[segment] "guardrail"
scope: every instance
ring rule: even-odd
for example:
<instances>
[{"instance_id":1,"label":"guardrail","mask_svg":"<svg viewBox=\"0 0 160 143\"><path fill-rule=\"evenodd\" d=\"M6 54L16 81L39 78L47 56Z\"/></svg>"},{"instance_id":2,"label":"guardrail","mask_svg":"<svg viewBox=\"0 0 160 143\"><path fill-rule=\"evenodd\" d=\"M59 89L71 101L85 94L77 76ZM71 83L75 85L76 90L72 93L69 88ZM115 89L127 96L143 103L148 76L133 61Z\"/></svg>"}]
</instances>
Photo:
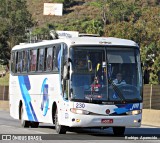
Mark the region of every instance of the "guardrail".
<instances>
[{"instance_id":1,"label":"guardrail","mask_svg":"<svg viewBox=\"0 0 160 143\"><path fill-rule=\"evenodd\" d=\"M3 101L9 100L9 86L0 86L0 100L5 100Z\"/></svg>"},{"instance_id":2,"label":"guardrail","mask_svg":"<svg viewBox=\"0 0 160 143\"><path fill-rule=\"evenodd\" d=\"M155 109L160 110L160 85L144 85L143 92L143 109Z\"/></svg>"}]
</instances>

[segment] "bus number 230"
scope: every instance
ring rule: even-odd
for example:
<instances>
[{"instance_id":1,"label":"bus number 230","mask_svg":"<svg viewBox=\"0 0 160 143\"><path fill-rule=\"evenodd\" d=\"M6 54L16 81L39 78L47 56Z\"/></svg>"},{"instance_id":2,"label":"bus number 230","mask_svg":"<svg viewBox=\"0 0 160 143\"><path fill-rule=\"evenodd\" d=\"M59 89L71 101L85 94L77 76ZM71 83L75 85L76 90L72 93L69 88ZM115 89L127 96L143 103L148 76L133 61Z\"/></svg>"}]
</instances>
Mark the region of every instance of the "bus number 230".
<instances>
[{"instance_id":1,"label":"bus number 230","mask_svg":"<svg viewBox=\"0 0 160 143\"><path fill-rule=\"evenodd\" d=\"M85 104L83 103L76 103L76 108L84 108L85 106Z\"/></svg>"}]
</instances>

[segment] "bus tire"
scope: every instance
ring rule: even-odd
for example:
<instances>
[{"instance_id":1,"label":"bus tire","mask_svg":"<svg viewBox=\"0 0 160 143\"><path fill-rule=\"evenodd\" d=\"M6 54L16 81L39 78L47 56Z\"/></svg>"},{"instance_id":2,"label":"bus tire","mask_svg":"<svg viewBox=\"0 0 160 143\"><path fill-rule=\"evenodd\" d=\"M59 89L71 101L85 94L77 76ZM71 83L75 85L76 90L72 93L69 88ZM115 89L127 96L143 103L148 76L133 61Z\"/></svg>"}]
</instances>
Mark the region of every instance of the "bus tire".
<instances>
[{"instance_id":1,"label":"bus tire","mask_svg":"<svg viewBox=\"0 0 160 143\"><path fill-rule=\"evenodd\" d=\"M39 124L39 122L31 122L31 127L34 128L38 128Z\"/></svg>"},{"instance_id":2,"label":"bus tire","mask_svg":"<svg viewBox=\"0 0 160 143\"><path fill-rule=\"evenodd\" d=\"M123 136L125 131L125 127L113 127L113 132L115 136Z\"/></svg>"},{"instance_id":3,"label":"bus tire","mask_svg":"<svg viewBox=\"0 0 160 143\"><path fill-rule=\"evenodd\" d=\"M30 126L30 122L25 120L24 119L24 115L23 106L21 106L21 111L20 109L21 113L20 115L21 115L20 121L21 119L21 126L24 128L28 128Z\"/></svg>"},{"instance_id":4,"label":"bus tire","mask_svg":"<svg viewBox=\"0 0 160 143\"><path fill-rule=\"evenodd\" d=\"M67 126L60 125L58 119L58 110L56 108L55 119L55 129L58 134L66 134L66 130L67 132L66 127Z\"/></svg>"}]
</instances>

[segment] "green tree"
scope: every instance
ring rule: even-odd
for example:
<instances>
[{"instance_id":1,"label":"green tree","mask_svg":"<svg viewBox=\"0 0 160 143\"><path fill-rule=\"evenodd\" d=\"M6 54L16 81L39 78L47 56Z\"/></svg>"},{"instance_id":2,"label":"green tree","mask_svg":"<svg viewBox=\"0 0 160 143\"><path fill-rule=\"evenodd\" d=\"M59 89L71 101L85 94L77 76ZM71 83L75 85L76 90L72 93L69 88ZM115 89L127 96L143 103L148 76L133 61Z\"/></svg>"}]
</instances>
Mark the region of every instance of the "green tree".
<instances>
[{"instance_id":1,"label":"green tree","mask_svg":"<svg viewBox=\"0 0 160 143\"><path fill-rule=\"evenodd\" d=\"M99 16L103 22L103 28L105 28L107 21L107 12L108 8L107 10L108 6L107 0L97 0L95 1L89 3L89 4L94 7L97 7L100 11L100 15Z\"/></svg>"},{"instance_id":2,"label":"green tree","mask_svg":"<svg viewBox=\"0 0 160 143\"><path fill-rule=\"evenodd\" d=\"M32 27L33 25L33 24L32 20L31 15L28 11L27 9L26 2L25 0L10 0L10 1L8 0L8 9L7 13L9 21L9 38L11 47L16 44L17 44L24 39L23 38L23 37L25 33L25 29L28 28Z\"/></svg>"},{"instance_id":3,"label":"green tree","mask_svg":"<svg viewBox=\"0 0 160 143\"><path fill-rule=\"evenodd\" d=\"M159 83L158 82L158 74L160 70L159 67L160 59L159 55L160 51L160 27L159 29L160 21L159 15L160 11L160 8L156 0L154 0L150 2L146 0L141 1L135 0L135 3L125 0L111 0L107 2L113 2L109 4L109 12L107 13L110 23L106 25L105 30L105 36L110 36L129 39L133 40L139 44L140 45L142 62L146 64L151 72L150 77L150 83L155 84ZM111 15L111 17L108 16Z\"/></svg>"},{"instance_id":4,"label":"green tree","mask_svg":"<svg viewBox=\"0 0 160 143\"><path fill-rule=\"evenodd\" d=\"M11 49L14 45L19 44L19 43L24 41L25 29L33 26L33 22L31 16L32 15L28 12L26 4L26 0L0 0L1 1L0 10L0 19L1 17L0 25L4 25L3 26L0 31L0 37L3 37L1 41L3 41L0 46L1 50L6 48L8 47ZM9 59L9 56L5 54L4 56L1 52L0 54L0 59L3 60L5 59L3 58Z\"/></svg>"},{"instance_id":5,"label":"green tree","mask_svg":"<svg viewBox=\"0 0 160 143\"><path fill-rule=\"evenodd\" d=\"M74 2L74 0L53 0L53 2L62 3L63 3L64 7L65 8L71 6Z\"/></svg>"},{"instance_id":6,"label":"green tree","mask_svg":"<svg viewBox=\"0 0 160 143\"><path fill-rule=\"evenodd\" d=\"M92 34L97 34L102 35L103 33L103 25L101 21L97 20L90 20L92 21L87 21L82 23L81 26L81 28L85 30L85 33Z\"/></svg>"},{"instance_id":7,"label":"green tree","mask_svg":"<svg viewBox=\"0 0 160 143\"><path fill-rule=\"evenodd\" d=\"M32 36L34 36L39 40L48 40L50 37L49 33L50 35L50 30L48 26L44 27L38 28L35 28L34 31L33 29Z\"/></svg>"},{"instance_id":8,"label":"green tree","mask_svg":"<svg viewBox=\"0 0 160 143\"><path fill-rule=\"evenodd\" d=\"M7 42L8 35L7 31L7 28L5 24L5 23L4 19L2 23L2 18L0 18L0 64L6 65L7 63L8 65L8 61L10 57L10 49Z\"/></svg>"}]
</instances>

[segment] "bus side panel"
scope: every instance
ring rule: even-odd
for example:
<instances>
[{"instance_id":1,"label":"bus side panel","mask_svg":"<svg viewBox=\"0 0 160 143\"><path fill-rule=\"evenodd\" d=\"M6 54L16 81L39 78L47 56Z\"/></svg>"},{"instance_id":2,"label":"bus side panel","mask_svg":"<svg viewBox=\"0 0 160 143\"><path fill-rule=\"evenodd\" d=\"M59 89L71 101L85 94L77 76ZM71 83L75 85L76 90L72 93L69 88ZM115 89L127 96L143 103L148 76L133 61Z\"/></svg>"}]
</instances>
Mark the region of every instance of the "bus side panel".
<instances>
[{"instance_id":1,"label":"bus side panel","mask_svg":"<svg viewBox=\"0 0 160 143\"><path fill-rule=\"evenodd\" d=\"M47 74L45 75L35 75L23 76L19 76L17 77L19 82L19 87L21 91L21 96L23 99L23 103L25 106L25 120L33 121L38 122L52 123L52 106L53 102L57 100L60 95L60 90L59 75L57 74Z\"/></svg>"},{"instance_id":2,"label":"bus side panel","mask_svg":"<svg viewBox=\"0 0 160 143\"><path fill-rule=\"evenodd\" d=\"M10 114L13 118L18 119L19 119L19 103L22 98L21 97L21 92L19 88L19 83L17 79L17 76L14 76L10 75L9 90L9 98L10 110Z\"/></svg>"}]
</instances>

